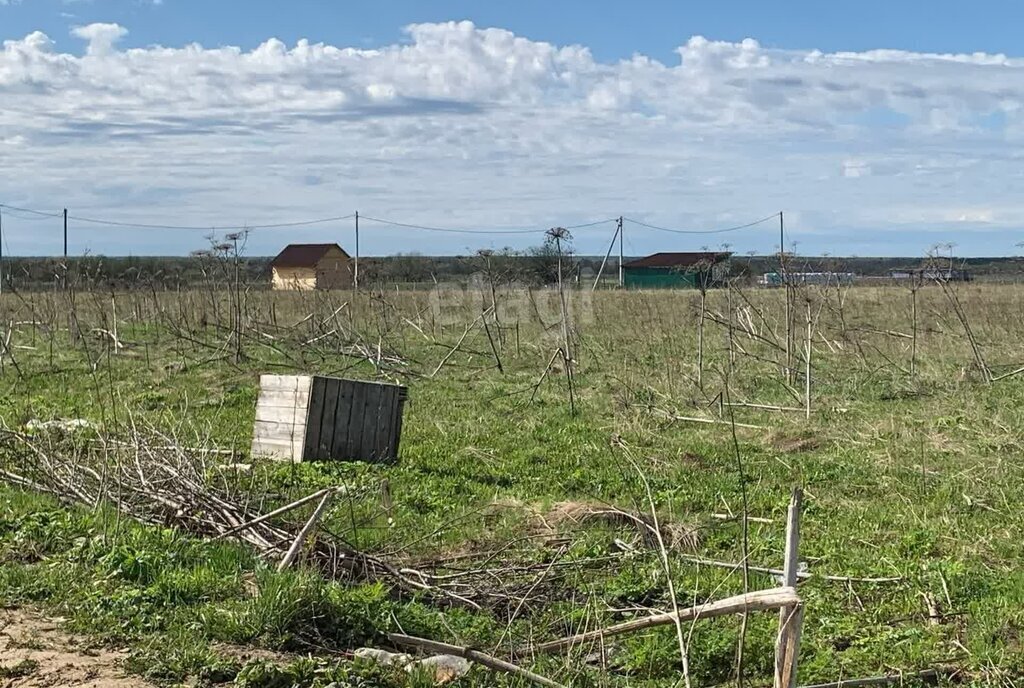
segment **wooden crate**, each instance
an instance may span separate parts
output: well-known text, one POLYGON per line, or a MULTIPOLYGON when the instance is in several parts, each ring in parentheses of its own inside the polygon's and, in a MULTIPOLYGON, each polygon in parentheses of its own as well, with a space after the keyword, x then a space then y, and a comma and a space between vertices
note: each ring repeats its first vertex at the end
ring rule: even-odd
POLYGON ((407 397, 407 388, 399 385, 316 376, 294 376, 262 375, 260 382, 260 395, 257 405, 251 453, 291 461, 314 460, 358 460, 372 462, 393 460, 397 458, 404 404, 407 397))

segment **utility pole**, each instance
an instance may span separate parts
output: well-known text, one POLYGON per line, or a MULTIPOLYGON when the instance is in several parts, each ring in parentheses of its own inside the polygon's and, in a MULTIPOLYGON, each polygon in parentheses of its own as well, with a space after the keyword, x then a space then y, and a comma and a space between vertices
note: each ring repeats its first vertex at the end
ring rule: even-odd
POLYGON ((784 247, 785 243, 784 234, 784 213, 780 211, 779 216, 780 244, 780 264, 784 271, 784 247))
POLYGON ((68 256, 68 212, 65 207, 63 210, 63 255, 66 260, 68 256))
POLYGON ((623 248, 623 218, 621 215, 618 219, 617 228, 619 239, 619 278, 618 282, 620 288, 624 287, 623 248))
POLYGON ((355 250, 354 273, 353 272, 354 280, 354 290, 358 293, 359 287, 359 257, 360 253, 359 248, 359 214, 357 210, 355 213, 355 250))

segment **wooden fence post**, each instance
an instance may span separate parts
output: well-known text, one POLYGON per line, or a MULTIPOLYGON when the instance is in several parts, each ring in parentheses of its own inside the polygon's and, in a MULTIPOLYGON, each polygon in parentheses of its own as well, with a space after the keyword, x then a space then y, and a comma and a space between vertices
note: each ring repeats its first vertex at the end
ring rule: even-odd
POLYGON ((812 353, 813 323, 811 309, 811 303, 809 298, 806 303, 806 340, 805 373, 805 410, 806 420, 810 421, 811 415, 812 360, 812 353))
MULTIPOLYGON (((797 666, 803 614, 802 605, 798 600, 797 604, 780 608, 780 623, 776 646, 774 688, 793 688, 796 684, 797 666)), ((796 588, 798 576, 798 555, 800 535, 800 516, 802 501, 802 489, 794 488, 789 506, 787 520, 784 568, 782 586, 796 588)))

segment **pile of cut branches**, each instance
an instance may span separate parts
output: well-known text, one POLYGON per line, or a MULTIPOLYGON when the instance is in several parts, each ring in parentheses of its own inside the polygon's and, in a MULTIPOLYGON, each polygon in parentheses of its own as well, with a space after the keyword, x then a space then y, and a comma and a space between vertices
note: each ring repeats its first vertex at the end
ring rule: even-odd
POLYGON ((479 608, 478 604, 443 586, 432 585, 413 572, 401 571, 380 558, 353 548, 343 537, 315 526, 331 498, 347 490, 342 486, 324 489, 269 511, 270 486, 258 483, 257 473, 227 462, 218 451, 184 448, 171 438, 153 431, 144 434, 135 431, 127 440, 74 438, 58 432, 32 436, 0 430, 0 479, 14 485, 53 496, 63 502, 95 507, 107 503, 126 516, 141 523, 172 527, 201 538, 235 538, 248 544, 266 560, 278 563, 278 569, 291 565, 302 552, 307 563, 329 578, 355 581, 382 580, 408 592, 423 592, 449 602, 479 608), (314 501, 320 504, 301 528, 284 523, 280 517, 314 501))

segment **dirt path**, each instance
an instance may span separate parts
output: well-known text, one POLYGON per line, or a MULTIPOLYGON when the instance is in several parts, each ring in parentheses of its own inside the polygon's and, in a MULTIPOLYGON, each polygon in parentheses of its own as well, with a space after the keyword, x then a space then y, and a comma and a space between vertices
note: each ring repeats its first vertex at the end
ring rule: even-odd
POLYGON ((68 634, 60 629, 58 621, 27 610, 0 610, 0 688, 55 688, 59 687, 80 688, 144 688, 150 685, 140 679, 126 676, 122 668, 127 653, 91 647, 85 640, 68 634))

